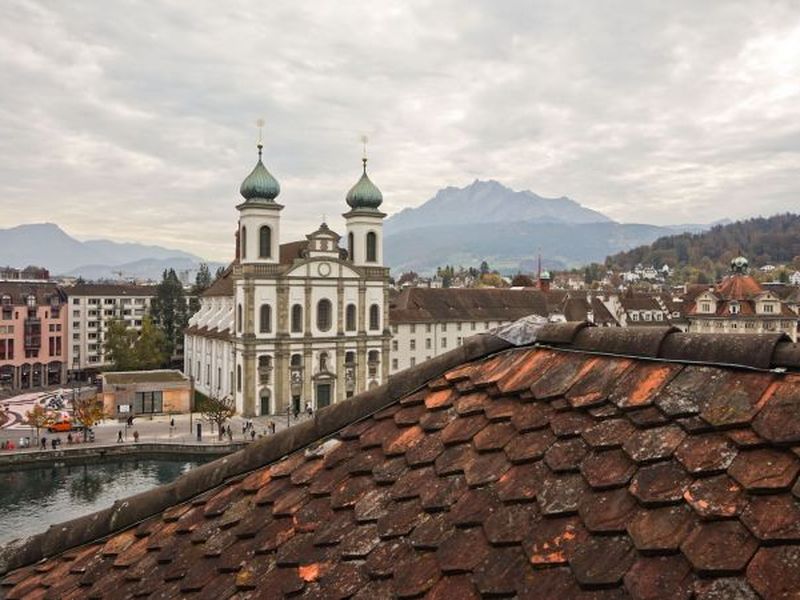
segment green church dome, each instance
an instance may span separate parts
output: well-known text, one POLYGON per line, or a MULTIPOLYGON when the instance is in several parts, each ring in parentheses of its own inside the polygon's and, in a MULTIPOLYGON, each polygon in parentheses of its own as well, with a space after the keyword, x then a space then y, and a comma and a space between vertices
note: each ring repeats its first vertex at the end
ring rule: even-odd
POLYGON ((261 158, 262 152, 262 145, 259 143, 258 148, 259 159, 255 167, 242 183, 240 187, 240 194, 248 201, 257 201, 259 200, 272 201, 280 194, 280 186, 278 182, 271 174, 264 165, 261 158))
POLYGON ((353 209, 377 209, 382 203, 383 199, 382 194, 375 184, 369 178, 366 172, 366 167, 367 159, 363 158, 363 174, 359 180, 349 191, 346 197, 347 204, 353 209))

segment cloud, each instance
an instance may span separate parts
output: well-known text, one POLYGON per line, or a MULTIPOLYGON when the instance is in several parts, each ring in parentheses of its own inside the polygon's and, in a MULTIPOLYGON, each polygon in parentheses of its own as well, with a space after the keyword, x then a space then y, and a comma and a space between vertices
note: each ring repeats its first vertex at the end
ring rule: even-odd
POLYGON ((74 2, 6 0, 0 8, 0 226, 39 221, 55 221, 77 236, 159 243, 224 261, 232 254, 239 184, 255 162, 256 117, 266 118, 265 161, 282 186, 283 236, 295 240, 316 227, 324 214, 333 228, 343 230, 344 195, 359 176, 360 133, 370 135, 370 173, 383 192, 388 213, 422 203, 442 187, 489 177, 548 196, 567 195, 620 221, 662 223, 695 222, 797 209, 797 175, 800 167, 800 13, 793 2, 750 1, 696 4, 685 0, 667 3, 527 1, 287 2, 74 2))

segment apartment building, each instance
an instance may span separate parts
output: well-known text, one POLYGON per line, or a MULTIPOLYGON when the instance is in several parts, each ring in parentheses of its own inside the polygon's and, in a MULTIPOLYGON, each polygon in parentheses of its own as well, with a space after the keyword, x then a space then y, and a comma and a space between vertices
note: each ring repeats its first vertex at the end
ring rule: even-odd
POLYGON ((156 286, 141 286, 125 284, 78 284, 63 289, 68 299, 68 344, 67 359, 70 370, 80 370, 85 376, 96 372, 109 365, 104 354, 104 336, 109 323, 114 320, 123 319, 127 326, 137 329, 141 328, 143 318, 147 314, 156 291, 156 286))
POLYGON ((526 316, 537 315, 553 320, 564 320, 563 309, 564 293, 555 294, 533 289, 500 289, 488 288, 466 289, 405 288, 390 301, 389 319, 391 326, 390 374, 412 367, 461 345, 470 337, 526 316))
POLYGON ((0 387, 13 390, 23 390, 48 385, 60 384, 66 382, 66 297, 57 285, 45 282, 7 282, 0 282, 0 387))

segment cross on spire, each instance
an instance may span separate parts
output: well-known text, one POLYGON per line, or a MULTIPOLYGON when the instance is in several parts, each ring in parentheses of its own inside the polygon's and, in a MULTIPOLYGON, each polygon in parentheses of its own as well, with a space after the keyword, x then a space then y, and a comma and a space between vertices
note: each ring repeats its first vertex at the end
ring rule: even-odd
POLYGON ((257 146, 258 148, 259 158, 260 160, 262 155, 263 141, 263 129, 265 122, 263 118, 259 118, 256 122, 257 127, 259 132, 258 135, 258 142, 257 146))
POLYGON ((360 137, 360 141, 362 142, 363 148, 362 160, 364 173, 366 173, 367 155, 367 148, 368 138, 364 133, 360 137))

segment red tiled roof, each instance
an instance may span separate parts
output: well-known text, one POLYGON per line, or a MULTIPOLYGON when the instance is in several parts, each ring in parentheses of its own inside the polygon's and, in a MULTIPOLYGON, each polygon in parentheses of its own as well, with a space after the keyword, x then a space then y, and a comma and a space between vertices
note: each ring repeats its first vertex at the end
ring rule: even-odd
MULTIPOLYGON (((727 362, 757 354, 751 365, 800 364, 800 349, 773 336, 698 336, 651 330, 584 329, 568 324, 547 327, 551 340, 571 338, 570 348, 524 347, 459 364, 474 348, 461 348, 398 376, 394 383, 319 412, 317 418, 186 476, 206 483, 206 489, 122 531, 10 573, 2 583, 5 598, 182 597, 211 598, 283 597, 368 599, 390 597, 465 598, 491 597, 548 598, 788 598, 800 595, 800 482, 800 374, 582 353, 580 347, 604 351, 625 345, 631 354, 727 362), (238 461, 254 469, 216 484, 214 478, 238 461), (407 391, 411 379, 451 364, 416 391, 407 391), (277 463, 257 462, 282 448, 299 448, 277 463), (304 439, 328 430, 336 433, 303 448, 304 439), (333 423, 355 407, 359 410, 344 428, 333 423)), ((185 481, 132 498, 127 510, 178 495, 185 481)), ((83 527, 97 527, 98 519, 84 518, 83 527)), ((73 525, 52 532, 72 536, 73 525)), ((36 557, 34 549, 22 548, 24 556, 36 557)))
POLYGON ((735 274, 725 278, 716 286, 715 291, 723 300, 737 300, 742 301, 751 299, 765 290, 752 276, 735 274))

